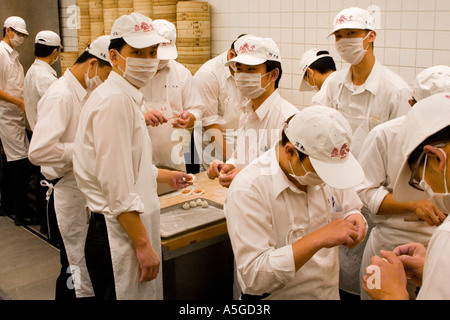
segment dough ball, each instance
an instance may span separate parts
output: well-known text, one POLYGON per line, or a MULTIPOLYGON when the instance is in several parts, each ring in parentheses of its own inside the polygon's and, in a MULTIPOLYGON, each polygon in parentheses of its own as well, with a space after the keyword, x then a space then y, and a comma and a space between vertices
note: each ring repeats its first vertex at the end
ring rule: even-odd
POLYGON ((193 208, 195 208, 197 205, 196 201, 191 201, 190 203, 190 207, 193 208))
POLYGON ((202 204, 202 208, 208 208, 209 207, 209 203, 207 201, 203 201, 202 204))
POLYGON ((184 203, 182 207, 184 210, 188 210, 190 208, 190 204, 186 202, 187 203, 184 203))
POLYGON ((202 206, 203 203, 202 199, 198 199, 196 202, 197 206, 202 206))

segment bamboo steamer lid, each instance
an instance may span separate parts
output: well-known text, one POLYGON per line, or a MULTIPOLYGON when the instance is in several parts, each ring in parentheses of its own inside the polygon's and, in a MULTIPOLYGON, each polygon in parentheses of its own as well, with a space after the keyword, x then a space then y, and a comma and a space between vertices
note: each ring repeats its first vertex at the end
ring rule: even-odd
POLYGON ((177 29, 180 30, 197 30, 202 29, 209 30, 211 29, 211 25, 210 21, 178 21, 177 24, 177 29))
POLYGON ((179 1, 177 4, 177 11, 188 13, 208 13, 209 15, 210 10, 210 6, 208 2, 204 1, 179 1))
POLYGON ((183 29, 179 30, 177 30, 177 38, 206 38, 210 39, 211 37, 211 30, 209 29, 183 29))

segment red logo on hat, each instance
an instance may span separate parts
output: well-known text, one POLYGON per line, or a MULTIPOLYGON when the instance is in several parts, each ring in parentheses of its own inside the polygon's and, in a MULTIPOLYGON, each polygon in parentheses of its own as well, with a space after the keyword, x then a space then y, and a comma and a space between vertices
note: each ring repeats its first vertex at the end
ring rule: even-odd
POLYGON ((340 150, 338 148, 334 148, 331 154, 331 158, 336 158, 345 159, 350 151, 350 150, 347 143, 343 144, 340 150))
POLYGON ((336 24, 342 24, 346 22, 351 21, 353 20, 353 16, 346 17, 345 15, 341 15, 340 17, 336 19, 336 24))
POLYGON ((141 25, 135 25, 135 31, 137 32, 142 30, 144 32, 148 32, 154 30, 153 26, 145 22, 142 22, 141 25))
POLYGON ((245 43, 244 45, 239 48, 239 53, 241 53, 254 52, 255 50, 255 45, 254 45, 250 47, 248 43, 245 43))
POLYGON ((448 95, 444 96, 448 99, 450 99, 450 95, 448 95))

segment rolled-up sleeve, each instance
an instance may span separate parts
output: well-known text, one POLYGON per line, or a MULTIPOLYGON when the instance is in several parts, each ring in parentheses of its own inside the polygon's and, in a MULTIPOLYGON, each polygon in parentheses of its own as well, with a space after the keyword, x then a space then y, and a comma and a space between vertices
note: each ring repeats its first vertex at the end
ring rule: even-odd
POLYGON ((225 205, 225 213, 227 221, 227 225, 236 261, 237 269, 240 276, 240 283, 242 291, 247 294, 260 295, 267 293, 271 293, 283 287, 289 282, 293 280, 295 275, 295 264, 291 245, 276 248, 276 235, 272 223, 272 215, 270 209, 264 205, 264 200, 262 196, 256 192, 238 188, 232 190, 228 193, 225 205))
POLYGON ((132 141, 134 117, 132 108, 129 104, 123 97, 117 95, 113 95, 103 102, 106 107, 99 108, 92 116, 93 138, 93 143, 96 155, 95 164, 95 173, 109 207, 112 216, 116 217, 124 212, 133 212, 144 213, 144 205, 138 194, 136 187, 136 178, 133 169, 132 151, 133 145, 129 143, 132 141))

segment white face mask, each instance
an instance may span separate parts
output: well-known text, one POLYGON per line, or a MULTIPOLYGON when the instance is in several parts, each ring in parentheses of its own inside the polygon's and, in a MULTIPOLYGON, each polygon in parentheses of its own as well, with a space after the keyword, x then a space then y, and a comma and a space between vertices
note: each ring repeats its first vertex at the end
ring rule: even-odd
POLYGON ((146 83, 152 79, 155 75, 158 69, 159 63, 159 59, 151 59, 135 58, 129 57, 125 58, 117 51, 116 51, 119 56, 126 61, 126 68, 124 72, 119 66, 119 68, 123 73, 123 77, 129 81, 132 84, 139 88, 144 87, 146 83))
POLYGON ((337 51, 343 60, 348 63, 352 65, 356 65, 360 63, 363 59, 367 52, 368 47, 364 49, 363 41, 367 39, 371 33, 369 32, 365 38, 342 38, 335 42, 335 47, 337 51))
POLYGON ((25 39, 25 37, 14 33, 14 38, 11 38, 10 40, 12 47, 16 48, 22 45, 25 39))
POLYGON ((259 97, 265 93, 266 89, 270 84, 270 83, 264 88, 261 87, 261 79, 271 72, 264 75, 257 73, 235 73, 235 79, 236 85, 238 89, 241 93, 243 97, 250 99, 255 99, 259 97))
POLYGON ((51 65, 55 64, 59 59, 59 55, 57 52, 56 56, 57 57, 51 60, 53 61, 49 64, 51 65))
POLYGON ((430 185, 425 181, 425 172, 427 161, 427 155, 425 158, 425 162, 423 172, 423 178, 420 183, 420 187, 426 192, 430 200, 435 207, 442 212, 447 214, 450 213, 450 194, 448 191, 446 176, 447 166, 447 157, 445 151, 441 149, 440 150, 444 153, 445 157, 444 177, 445 193, 435 193, 432 189, 430 185))
POLYGON ((95 76, 91 79, 89 77, 89 73, 90 67, 89 65, 88 70, 86 74, 84 74, 84 77, 87 88, 90 92, 94 90, 103 83, 103 82, 97 74, 98 69, 98 65, 97 64, 95 76))
POLYGON ((292 172, 293 173, 289 175, 293 178, 296 179, 299 183, 300 184, 304 186, 316 186, 320 185, 324 183, 322 179, 318 176, 318 174, 314 172, 310 172, 305 169, 302 162, 300 162, 301 165, 306 174, 302 176, 298 176, 296 175, 290 162, 289 161, 290 168, 292 172))
MULTIPOLYGON (((306 81, 309 87, 314 91, 318 92, 319 90, 318 86, 316 85, 315 80, 313 75, 311 75, 311 78, 313 82, 314 86, 311 86, 307 80, 306 81)), ((307 79, 310 75, 310 72, 308 70, 307 75, 307 79)))

